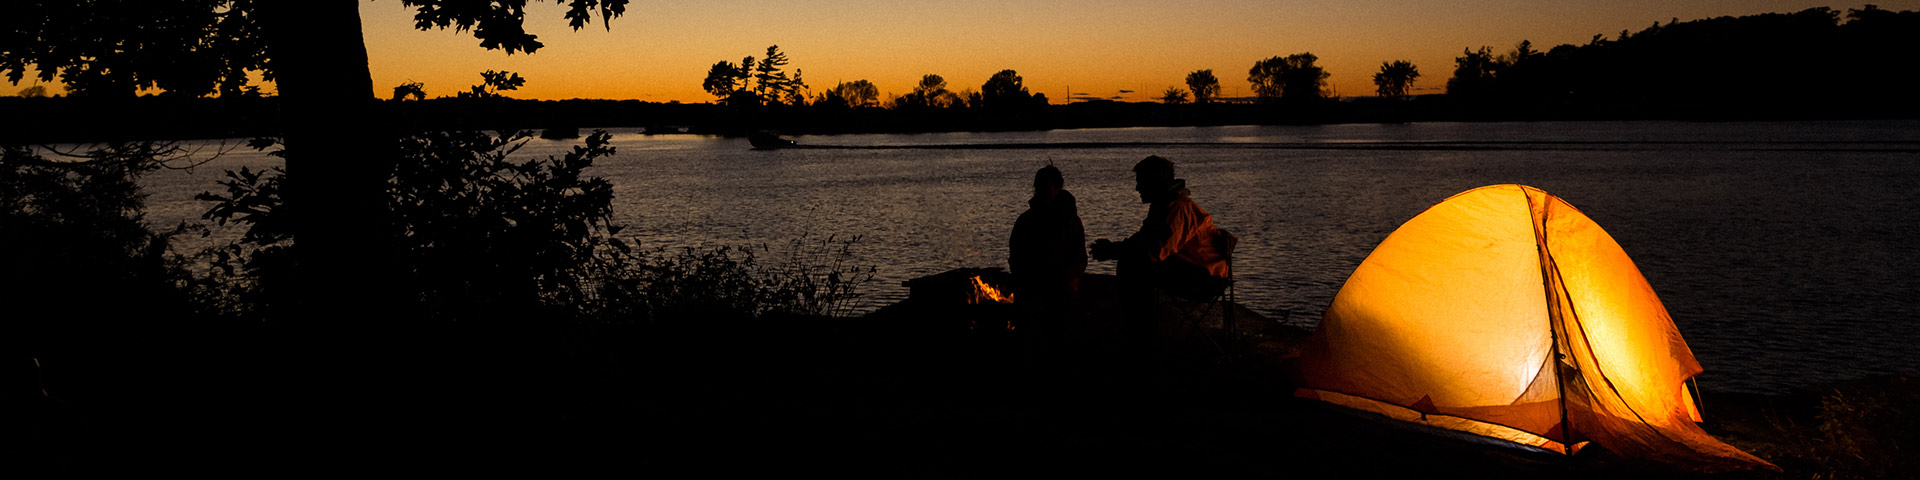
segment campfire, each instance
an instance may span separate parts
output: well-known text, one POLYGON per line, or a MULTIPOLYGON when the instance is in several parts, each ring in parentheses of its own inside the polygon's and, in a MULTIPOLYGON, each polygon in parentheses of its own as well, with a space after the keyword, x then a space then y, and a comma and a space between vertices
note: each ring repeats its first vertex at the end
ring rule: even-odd
POLYGON ((909 290, 909 299, 916 303, 939 308, 949 308, 959 305, 1000 305, 1013 304, 1016 292, 1011 290, 1012 276, 999 268, 957 268, 941 273, 909 280, 903 283, 909 290))
POLYGON ((980 304, 991 303, 1010 304, 1014 302, 1011 294, 1004 294, 998 289, 984 281, 979 275, 969 277, 973 291, 971 296, 968 300, 967 304, 980 304))
POLYGON ((973 332, 1010 331, 1016 327, 1010 321, 1013 317, 1013 305, 1016 294, 1010 287, 1012 282, 1011 275, 998 268, 959 268, 938 274, 917 278, 903 282, 909 289, 909 302, 935 315, 928 317, 956 320, 955 328, 973 332))

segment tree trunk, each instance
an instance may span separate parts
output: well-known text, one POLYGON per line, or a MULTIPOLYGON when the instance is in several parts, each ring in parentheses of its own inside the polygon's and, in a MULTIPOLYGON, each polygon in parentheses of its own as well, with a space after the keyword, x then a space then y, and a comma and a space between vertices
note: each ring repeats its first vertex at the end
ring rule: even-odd
POLYGON ((278 88, 287 157, 286 207, 293 220, 298 291, 291 321, 295 330, 313 334, 325 331, 362 331, 387 317, 388 286, 385 221, 388 214, 385 180, 398 152, 392 137, 375 114, 375 101, 358 11, 358 3, 350 0, 268 1, 262 5, 262 19, 278 88))
POLYGON ((280 336, 273 342, 285 374, 262 380, 272 387, 287 424, 281 431, 295 446, 286 450, 294 462, 329 458, 371 461, 396 447, 392 431, 411 396, 399 390, 415 362, 405 360, 408 341, 391 330, 399 316, 394 308, 387 226, 389 213, 385 181, 399 152, 392 133, 378 118, 357 3, 351 0, 271 0, 261 3, 259 12, 278 88, 286 153, 285 204, 292 221, 295 263, 293 303, 274 310, 290 314, 274 320, 280 336))

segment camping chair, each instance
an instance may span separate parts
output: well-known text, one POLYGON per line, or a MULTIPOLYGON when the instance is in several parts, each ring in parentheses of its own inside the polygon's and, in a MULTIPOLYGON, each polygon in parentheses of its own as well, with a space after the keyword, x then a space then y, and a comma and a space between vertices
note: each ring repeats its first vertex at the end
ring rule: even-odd
POLYGON ((1180 316, 1173 333, 1177 335, 1198 329, 1222 355, 1226 353, 1218 341, 1204 331, 1205 318, 1216 308, 1221 308, 1222 330, 1228 333, 1230 339, 1235 330, 1235 320, 1234 315, 1236 308, 1234 293, 1233 256, 1239 238, 1221 228, 1215 235, 1213 245, 1227 266, 1227 276, 1223 279, 1210 277, 1205 281, 1196 282, 1188 288, 1170 289, 1167 294, 1189 303, 1185 308, 1180 309, 1180 316))

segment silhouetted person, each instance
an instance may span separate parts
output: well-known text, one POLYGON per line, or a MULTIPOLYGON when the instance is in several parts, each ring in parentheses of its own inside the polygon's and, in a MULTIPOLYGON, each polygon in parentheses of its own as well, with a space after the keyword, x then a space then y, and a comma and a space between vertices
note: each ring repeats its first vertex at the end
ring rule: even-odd
POLYGON ((1059 169, 1050 165, 1037 170, 1033 181, 1034 195, 1028 202, 1030 208, 1017 218, 1010 239, 1008 264, 1014 277, 1016 304, 1021 313, 1018 327, 1027 341, 1030 356, 1040 351, 1050 352, 1060 347, 1069 303, 1087 266, 1084 227, 1078 215, 1074 195, 1063 189, 1064 181, 1059 169))
POLYGON ((1138 367, 1153 368, 1154 339, 1159 323, 1161 294, 1194 297, 1210 293, 1209 289, 1222 285, 1228 272, 1226 262, 1213 245, 1219 232, 1214 226, 1210 215, 1190 198, 1183 179, 1175 178, 1174 167, 1170 161, 1157 156, 1149 156, 1133 166, 1137 190, 1143 203, 1149 204, 1149 211, 1139 231, 1119 243, 1101 239, 1092 244, 1091 253, 1095 260, 1117 260, 1116 271, 1120 281, 1120 304, 1123 310, 1128 347, 1143 363, 1138 367))
POLYGON ((1187 289, 1197 282, 1212 283, 1227 277, 1227 264, 1213 244, 1218 233, 1209 214, 1190 198, 1183 179, 1175 178, 1173 163, 1158 156, 1149 156, 1133 166, 1137 190, 1143 203, 1149 204, 1149 211, 1139 231, 1121 242, 1098 240, 1092 246, 1092 257, 1097 260, 1118 260, 1117 273, 1123 282, 1176 291, 1187 289))

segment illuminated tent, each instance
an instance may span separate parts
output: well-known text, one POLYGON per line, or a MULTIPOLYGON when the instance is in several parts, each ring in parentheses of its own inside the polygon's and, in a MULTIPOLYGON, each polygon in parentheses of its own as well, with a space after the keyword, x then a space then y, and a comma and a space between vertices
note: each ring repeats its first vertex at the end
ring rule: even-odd
POLYGON ((1591 441, 1629 458, 1643 458, 1706 471, 1777 467, 1709 436, 1696 425, 1701 416, 1686 381, 1702 370, 1649 285, 1617 243, 1592 220, 1561 199, 1531 187, 1498 184, 1461 193, 1429 208, 1396 230, 1366 258, 1341 288, 1300 357, 1304 385, 1296 395, 1409 421, 1571 454, 1591 441))

